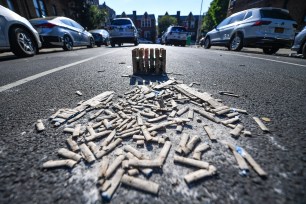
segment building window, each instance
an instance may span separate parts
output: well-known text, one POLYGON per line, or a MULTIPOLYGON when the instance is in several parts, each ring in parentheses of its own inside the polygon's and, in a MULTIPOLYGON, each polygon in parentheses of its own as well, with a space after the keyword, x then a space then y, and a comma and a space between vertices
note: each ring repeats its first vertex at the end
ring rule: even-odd
POLYGON ((14 7, 14 6, 11 0, 7 0, 7 4, 9 9, 13 11, 15 10, 14 7))
POLYGON ((53 15, 56 16, 57 16, 57 10, 55 5, 52 5, 53 15))
POLYGON ((190 28, 193 29, 195 28, 195 23, 196 22, 192 21, 190 23, 190 28))
POLYGON ((42 1, 44 0, 33 0, 35 10, 38 17, 43 17, 47 16, 47 14, 44 2, 42 1))
POLYGON ((151 19, 142 19, 141 22, 141 27, 151 27, 151 19))

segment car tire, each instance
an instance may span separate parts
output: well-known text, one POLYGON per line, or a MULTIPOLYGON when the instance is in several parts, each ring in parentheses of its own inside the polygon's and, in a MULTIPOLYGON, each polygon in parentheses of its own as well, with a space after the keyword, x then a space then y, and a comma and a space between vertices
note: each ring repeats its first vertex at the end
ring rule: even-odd
POLYGON ((34 56, 37 52, 38 48, 35 42, 33 37, 26 29, 18 27, 16 27, 12 29, 9 34, 11 47, 12 52, 18 57, 29 57, 34 56))
POLYGON ((97 44, 97 47, 101 47, 101 44, 97 44))
POLYGON ((263 53, 266 54, 271 55, 276 53, 279 49, 280 48, 263 48, 263 53))
POLYGON ((95 44, 95 42, 93 38, 90 38, 90 44, 86 47, 90 48, 94 48, 95 44))
POLYGON ((63 38, 63 44, 64 42, 63 46, 63 50, 68 51, 74 50, 73 49, 73 42, 71 38, 72 37, 70 37, 67 35, 66 34, 63 38))
POLYGON ((306 59, 306 41, 305 41, 302 47, 302 54, 304 59, 306 59))
POLYGON ((135 46, 138 46, 139 44, 139 42, 137 38, 134 43, 135 46))
POLYGON ((208 35, 205 39, 203 45, 204 43, 204 48, 207 49, 209 49, 211 47, 211 43, 210 38, 208 35))
POLYGON ((235 51, 240 51, 243 47, 243 35, 241 33, 237 33, 233 35, 231 39, 229 44, 230 50, 235 51))

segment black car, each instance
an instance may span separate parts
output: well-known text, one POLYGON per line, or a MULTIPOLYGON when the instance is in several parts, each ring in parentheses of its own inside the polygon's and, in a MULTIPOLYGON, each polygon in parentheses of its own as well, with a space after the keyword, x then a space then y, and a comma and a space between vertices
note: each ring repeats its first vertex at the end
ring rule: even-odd
POLYGON ((95 40, 95 44, 99 47, 102 45, 108 46, 110 43, 109 35, 108 31, 107 31, 103 29, 94 29, 96 30, 91 30, 89 31, 93 36, 95 40))

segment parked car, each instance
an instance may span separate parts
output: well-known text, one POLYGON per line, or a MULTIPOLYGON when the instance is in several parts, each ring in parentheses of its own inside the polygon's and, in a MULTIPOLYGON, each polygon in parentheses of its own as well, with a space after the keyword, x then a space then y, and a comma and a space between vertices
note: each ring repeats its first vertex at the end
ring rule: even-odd
POLYGON ((69 18, 63 17, 47 17, 45 18, 41 18, 31 19, 30 22, 37 31, 39 33, 41 41, 42 41, 43 47, 47 48, 52 47, 62 47, 65 51, 69 51, 73 49, 73 47, 82 46, 86 46, 90 48, 94 48, 95 42, 93 36, 87 31, 79 24, 73 20, 69 18))
POLYGON ((305 57, 306 59, 306 27, 305 25, 304 29, 295 36, 294 42, 292 47, 291 50, 295 51, 299 54, 302 54, 304 59, 305 57))
POLYGON ((139 38, 138 40, 140 44, 152 44, 153 42, 149 40, 143 38, 139 38))
POLYGON ((32 26, 29 21, 12 11, 0 5, 0 52, 11 51, 18 57, 27 57, 34 56, 38 51, 41 46, 41 42, 38 34, 36 30, 32 26))
POLYGON ((185 27, 179 26, 169 26, 164 34, 162 35, 161 40, 161 44, 172 45, 179 45, 184 46, 186 45, 187 35, 187 31, 185 27))
POLYGON ((281 48, 290 48, 293 41, 297 24, 290 16, 288 10, 277 8, 268 7, 264 8, 256 8, 243 11, 234 14, 225 19, 211 31, 207 33, 204 42, 204 48, 208 49, 211 45, 226 46, 230 50, 239 51, 244 47, 249 47, 262 48, 265 54, 274 54, 281 48))
POLYGON ((139 43, 138 36, 138 32, 133 22, 130 18, 116 18, 111 21, 111 25, 109 26, 110 42, 112 47, 115 47, 115 44, 119 44, 117 45, 120 46, 124 43, 134 43, 134 44, 136 47, 139 43))
POLYGON ((110 40, 108 31, 107 31, 103 29, 94 29, 96 30, 91 30, 89 31, 93 36, 95 40, 95 44, 99 47, 101 47, 101 45, 109 46, 108 45, 110 44, 110 40))

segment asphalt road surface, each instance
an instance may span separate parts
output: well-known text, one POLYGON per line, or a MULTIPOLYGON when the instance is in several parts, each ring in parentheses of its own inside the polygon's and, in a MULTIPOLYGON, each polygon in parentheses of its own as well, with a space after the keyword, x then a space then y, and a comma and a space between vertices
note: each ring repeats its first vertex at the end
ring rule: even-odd
MULTIPOLYGON (((200 91, 207 92, 220 99, 228 106, 247 110, 249 114, 242 116, 244 126, 252 132, 252 136, 233 140, 224 127, 214 126, 220 141, 212 144, 205 135, 202 127, 207 121, 185 129, 187 133, 200 135, 202 140, 211 144, 211 149, 203 154, 202 159, 216 166, 218 174, 187 186, 182 177, 193 169, 178 165, 174 165, 172 159, 174 154, 175 144, 171 149, 163 170, 154 173, 149 180, 161 184, 158 196, 152 195, 123 186, 117 189, 111 201, 115 203, 282 203, 305 203, 306 164, 306 60, 279 56, 270 56, 249 52, 232 52, 223 50, 166 46, 167 54, 167 76, 152 78, 153 82, 165 80, 173 77, 186 83, 199 82, 193 87, 200 91), (221 141, 231 141, 247 150, 268 174, 266 179, 260 178, 252 168, 247 176, 242 176, 232 152, 224 146, 221 141), (270 118, 271 122, 265 122, 271 133, 264 133, 253 120, 253 116, 270 118), (217 94, 221 91, 230 91, 240 96, 239 98, 217 94)), ((132 89, 135 83, 133 79, 123 76, 132 74, 131 46, 86 49, 82 48, 69 52, 59 50, 44 51, 35 57, 19 59, 9 54, 0 54, 0 203, 97 203, 104 202, 98 192, 92 170, 97 166, 83 166, 73 169, 61 168, 48 170, 42 169, 42 163, 52 159, 58 159, 57 150, 66 146, 67 134, 63 133, 63 127, 54 128, 47 119, 60 108, 74 108, 79 101, 89 99, 105 91, 113 91, 120 95, 132 89), (37 119, 42 119, 47 130, 38 134, 34 126, 37 119), (83 92, 82 96, 77 96, 76 91, 83 92)), ((178 136, 169 131, 170 140, 177 141, 178 136)), ((141 45, 141 47, 163 47, 159 45, 141 45)))

